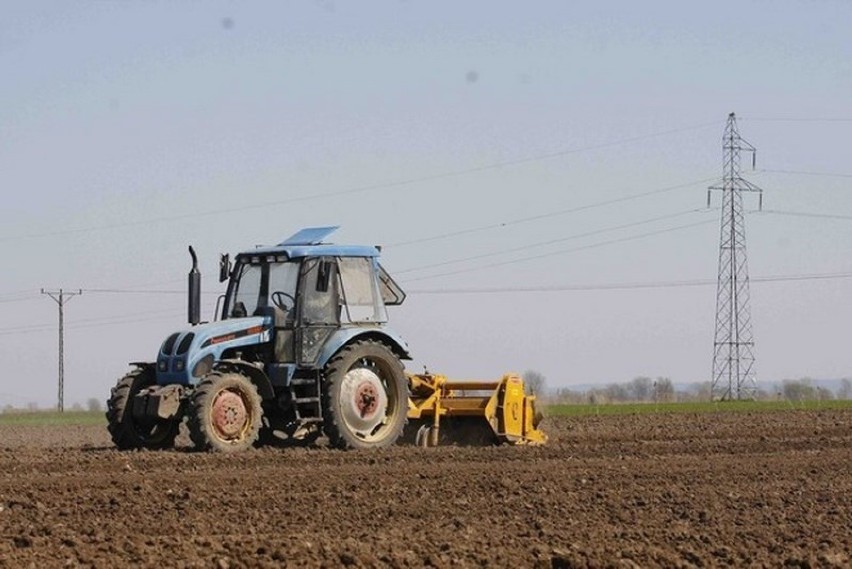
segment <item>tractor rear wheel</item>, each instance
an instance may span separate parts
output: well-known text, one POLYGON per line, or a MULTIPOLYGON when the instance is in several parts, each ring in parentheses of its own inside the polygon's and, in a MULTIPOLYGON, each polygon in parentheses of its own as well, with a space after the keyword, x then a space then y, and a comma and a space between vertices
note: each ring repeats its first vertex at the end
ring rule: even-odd
POLYGON ((140 368, 130 372, 118 381, 111 391, 111 395, 107 403, 106 416, 111 437, 116 447, 122 450, 141 448, 158 449, 174 447, 174 442, 179 430, 180 420, 136 419, 133 415, 133 402, 136 395, 148 387, 155 385, 156 379, 154 370, 150 368, 140 368))
POLYGON ((262 421, 261 399, 256 388, 247 377, 239 373, 214 371, 206 376, 198 385, 194 391, 190 402, 188 424, 190 437, 197 449, 224 452, 235 452, 250 449, 257 440, 262 421))
POLYGON ((324 371, 323 408, 324 428, 332 446, 344 449, 380 448, 393 445, 401 435, 407 420, 408 398, 408 383, 403 366, 398 357, 384 344, 373 341, 361 341, 345 347, 329 361, 324 371))

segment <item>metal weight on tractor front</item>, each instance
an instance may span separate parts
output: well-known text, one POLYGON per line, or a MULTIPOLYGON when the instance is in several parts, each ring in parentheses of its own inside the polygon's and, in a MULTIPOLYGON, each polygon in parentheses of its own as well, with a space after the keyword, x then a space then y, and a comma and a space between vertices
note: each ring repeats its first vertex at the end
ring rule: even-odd
POLYGON ((543 444, 547 437, 539 430, 534 397, 525 395, 522 378, 509 373, 499 381, 452 381, 439 374, 406 375, 402 361, 411 358, 406 342, 387 325, 387 307, 403 304, 406 294, 380 264, 378 246, 334 245, 324 241, 337 227, 303 229, 277 245, 253 249, 220 259, 220 279, 229 283, 212 322, 201 322, 201 276, 195 251, 190 247, 193 265, 188 277, 188 328, 170 333, 156 352, 155 361, 140 363, 112 389, 107 415, 109 431, 117 448, 170 448, 185 417, 193 444, 199 449, 226 452, 240 451, 264 444, 309 444, 324 432, 332 446, 344 449, 383 448, 403 440, 431 447, 441 444, 543 444))
POLYGON ((112 390, 111 395, 107 402, 106 414, 109 432, 114 443, 120 449, 148 448, 157 449, 173 447, 179 428, 179 421, 172 419, 163 419, 147 415, 144 409, 140 410, 137 397, 141 392, 155 385, 155 375, 150 367, 140 367, 125 375, 112 390))

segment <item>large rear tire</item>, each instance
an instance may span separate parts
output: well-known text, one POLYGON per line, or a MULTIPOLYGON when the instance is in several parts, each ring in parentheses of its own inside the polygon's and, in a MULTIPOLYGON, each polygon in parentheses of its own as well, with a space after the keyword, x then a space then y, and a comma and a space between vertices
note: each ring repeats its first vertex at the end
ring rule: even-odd
POLYGON ((179 430, 180 421, 172 419, 166 420, 149 419, 139 420, 133 417, 133 402, 136 395, 148 387, 157 384, 154 370, 150 368, 140 368, 130 372, 118 381, 111 391, 111 395, 107 402, 106 416, 111 437, 117 448, 124 450, 141 448, 156 449, 172 448, 179 430))
POLYGON ((407 420, 408 396, 408 383, 402 364, 396 355, 386 345, 373 341, 361 341, 343 348, 328 363, 324 371, 323 407, 324 429, 332 446, 343 449, 383 448, 394 444, 401 435, 407 420))
POLYGON ((206 376, 198 385, 192 395, 188 415, 188 424, 190 437, 197 449, 224 452, 235 452, 251 449, 257 440, 262 423, 262 414, 261 399, 256 388, 247 377, 239 373, 214 371, 206 376))

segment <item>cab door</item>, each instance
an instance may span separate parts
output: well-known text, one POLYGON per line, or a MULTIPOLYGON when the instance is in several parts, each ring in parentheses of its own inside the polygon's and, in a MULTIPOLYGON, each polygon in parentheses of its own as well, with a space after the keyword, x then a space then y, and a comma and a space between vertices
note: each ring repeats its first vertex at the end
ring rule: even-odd
POLYGON ((297 358, 300 366, 310 366, 314 365, 325 342, 340 326, 340 308, 337 261, 332 257, 307 258, 303 263, 299 289, 299 324, 297 328, 297 358))

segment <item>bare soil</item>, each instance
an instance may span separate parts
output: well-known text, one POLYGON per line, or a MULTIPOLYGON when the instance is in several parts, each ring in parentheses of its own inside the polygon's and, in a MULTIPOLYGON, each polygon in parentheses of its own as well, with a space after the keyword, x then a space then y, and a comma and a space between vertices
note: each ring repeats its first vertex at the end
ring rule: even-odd
POLYGON ((0 427, 0 567, 119 566, 231 567, 380 566, 405 567, 579 567, 852 566, 852 411, 817 411, 646 415, 546 419, 544 426, 552 441, 545 447, 434 448, 397 447, 379 452, 341 452, 323 448, 297 449, 266 448, 234 456, 191 452, 184 437, 175 451, 120 452, 111 448, 105 427, 0 427))

